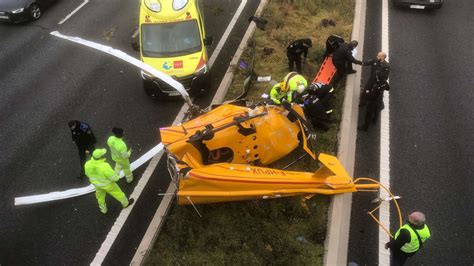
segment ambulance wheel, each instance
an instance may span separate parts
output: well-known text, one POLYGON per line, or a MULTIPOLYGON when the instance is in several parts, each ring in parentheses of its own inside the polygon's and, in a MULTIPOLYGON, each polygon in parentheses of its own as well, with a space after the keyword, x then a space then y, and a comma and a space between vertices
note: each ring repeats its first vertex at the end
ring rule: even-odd
POLYGON ((147 80, 143 80, 143 87, 145 91, 146 94, 150 97, 154 99, 160 99, 164 96, 160 89, 151 81, 147 80))

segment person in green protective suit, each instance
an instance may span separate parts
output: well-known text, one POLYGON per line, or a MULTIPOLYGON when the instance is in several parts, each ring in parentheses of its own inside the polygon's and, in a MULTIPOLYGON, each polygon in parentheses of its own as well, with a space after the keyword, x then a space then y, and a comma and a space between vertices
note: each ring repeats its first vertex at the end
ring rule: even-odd
POLYGON ((273 86, 270 92, 270 99, 276 104, 281 104, 282 100, 286 101, 290 103, 294 100, 294 96, 298 95, 303 93, 307 86, 307 82, 304 77, 295 72, 289 72, 284 78, 282 82, 277 84, 273 86))
POLYGON ((115 166, 115 171, 118 175, 122 169, 123 170, 127 183, 131 183, 133 180, 133 176, 132 172, 130 168, 130 163, 129 159, 132 151, 128 149, 126 144, 123 140, 124 130, 121 128, 114 127, 112 130, 113 136, 108 137, 107 143, 111 151, 112 156, 112 160, 116 163, 115 166))
POLYGON ((84 167, 86 176, 88 177, 91 184, 95 186, 96 192, 96 199, 97 199, 100 211, 105 215, 108 211, 105 199, 107 193, 109 194, 121 203, 123 208, 126 208, 135 201, 133 198, 129 200, 116 183, 119 179, 118 175, 116 173, 109 164, 104 157, 107 151, 106 149, 95 149, 92 154, 92 157, 86 162, 84 167))

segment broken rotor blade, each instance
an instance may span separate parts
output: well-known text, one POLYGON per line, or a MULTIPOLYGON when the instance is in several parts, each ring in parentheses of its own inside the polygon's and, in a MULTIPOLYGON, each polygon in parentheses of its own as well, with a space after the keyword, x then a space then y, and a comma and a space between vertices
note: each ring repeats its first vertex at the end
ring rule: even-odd
POLYGON ((111 47, 100 44, 77 37, 63 35, 57 31, 54 31, 49 34, 64 39, 93 48, 100 51, 107 53, 131 64, 147 72, 163 81, 178 91, 182 96, 185 101, 190 107, 193 106, 189 95, 182 84, 172 78, 168 75, 133 57, 119 50, 115 49, 111 47))
MULTIPOLYGON (((89 186, 81 188, 70 189, 65 191, 60 191, 52 192, 44 194, 28 196, 20 197, 16 197, 14 205, 16 206, 21 205, 25 205, 46 202, 53 201, 75 197, 87 194, 95 191, 94 185, 89 185, 89 186)), ((133 171, 142 165, 163 150, 164 147, 162 143, 160 143, 154 147, 139 158, 130 164, 131 171, 133 171)), ((119 177, 121 178, 124 176, 123 171, 121 171, 119 177)))

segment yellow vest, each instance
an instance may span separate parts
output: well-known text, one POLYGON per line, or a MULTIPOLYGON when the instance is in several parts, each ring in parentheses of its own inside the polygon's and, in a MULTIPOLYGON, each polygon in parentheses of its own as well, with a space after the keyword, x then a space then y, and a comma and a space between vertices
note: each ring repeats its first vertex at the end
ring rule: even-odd
MULTIPOLYGON (((397 239, 400 233, 401 228, 402 229, 406 229, 410 234, 410 242, 405 244, 401 247, 401 251, 405 252, 406 253, 412 253, 418 251, 420 247, 420 244, 417 235, 411 226, 407 224, 405 224, 397 231, 395 235, 395 239, 397 239)), ((430 236, 430 231, 427 225, 423 225, 425 226, 421 229, 420 230, 416 230, 423 244, 430 236)))

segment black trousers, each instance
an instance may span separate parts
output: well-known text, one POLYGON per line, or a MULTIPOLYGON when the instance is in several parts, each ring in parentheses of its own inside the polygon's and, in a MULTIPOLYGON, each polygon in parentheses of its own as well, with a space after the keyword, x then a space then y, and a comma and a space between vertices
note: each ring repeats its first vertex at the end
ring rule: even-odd
POLYGON ((412 254, 408 254, 404 252, 400 251, 394 251, 392 250, 391 262, 391 266, 403 266, 406 261, 412 254))
POLYGON ((86 150, 87 152, 88 150, 91 154, 93 152, 95 148, 93 144, 92 146, 86 147, 79 147, 78 145, 78 150, 80 162, 80 170, 81 168, 80 176, 85 176, 85 171, 84 166, 86 162, 87 156, 86 150))
POLYGON ((346 62, 342 63, 334 63, 333 61, 333 63, 336 68, 336 72, 331 83, 333 84, 331 85, 337 85, 342 78, 346 75, 346 70, 347 70, 346 66, 346 62))
POLYGON ((295 63, 296 64, 296 68, 298 73, 301 73, 301 54, 297 54, 289 53, 287 52, 288 61, 289 71, 290 72, 292 72, 294 68, 295 63))
POLYGON ((383 92, 379 92, 376 96, 374 96, 369 99, 367 99, 366 105, 365 116, 365 120, 363 124, 363 127, 368 127, 370 123, 376 123, 379 114, 382 109, 383 105, 383 92))

